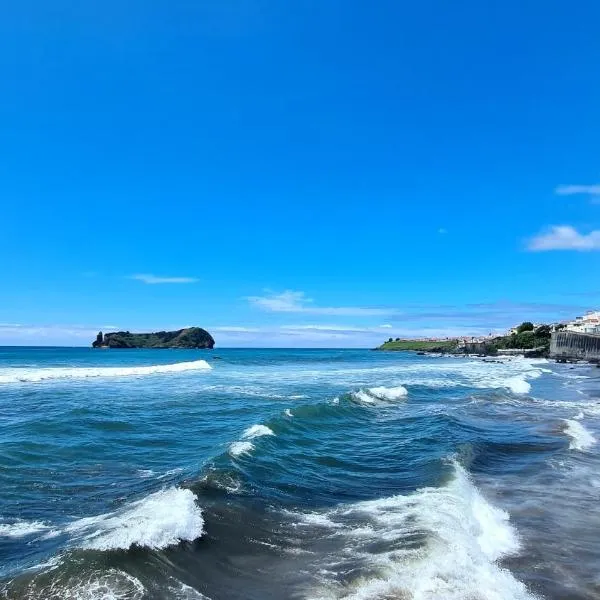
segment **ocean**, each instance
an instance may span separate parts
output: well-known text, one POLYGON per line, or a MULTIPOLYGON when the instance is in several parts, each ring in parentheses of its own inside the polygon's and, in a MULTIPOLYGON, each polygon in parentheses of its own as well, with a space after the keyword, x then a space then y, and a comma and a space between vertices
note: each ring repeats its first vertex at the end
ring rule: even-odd
POLYGON ((95 350, 80 348, 0 348, 0 597, 11 599, 209 599, 213 600, 318 599, 453 600, 600 599, 600 370, 586 365, 558 365, 542 359, 480 359, 350 350, 95 350))

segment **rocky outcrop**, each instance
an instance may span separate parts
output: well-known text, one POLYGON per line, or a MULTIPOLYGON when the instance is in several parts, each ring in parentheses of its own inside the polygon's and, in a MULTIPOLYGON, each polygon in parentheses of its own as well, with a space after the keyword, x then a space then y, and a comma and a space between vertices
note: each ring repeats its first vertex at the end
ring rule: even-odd
POLYGON ((215 344, 213 337, 204 329, 197 327, 193 327, 174 331, 164 331, 149 333, 132 333, 128 331, 104 334, 99 332, 96 339, 92 344, 92 348, 119 348, 123 349, 130 348, 178 348, 201 349, 212 349, 215 344))

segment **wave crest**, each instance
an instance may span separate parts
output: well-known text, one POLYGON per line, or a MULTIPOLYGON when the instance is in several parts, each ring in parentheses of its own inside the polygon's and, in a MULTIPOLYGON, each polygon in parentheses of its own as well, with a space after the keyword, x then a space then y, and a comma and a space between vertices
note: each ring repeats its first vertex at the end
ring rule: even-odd
POLYGON ((190 489, 170 488, 149 495, 142 499, 126 506, 122 511, 81 519, 67 526, 64 531, 74 535, 83 549, 101 550, 128 549, 133 546, 138 546, 153 549, 158 549, 177 544, 181 541, 192 541, 202 536, 204 524, 201 508, 196 504, 196 497, 190 489))
POLYGON ((586 450, 596 443, 596 439, 578 420, 572 419, 565 419, 566 426, 564 431, 571 440, 569 445, 569 449, 581 451, 586 450))
POLYGON ((406 496, 398 496, 346 505, 328 512, 316 519, 314 514, 301 515, 303 523, 329 529, 332 537, 344 539, 343 556, 333 556, 331 565, 325 565, 326 573, 342 573, 345 568, 345 561, 359 559, 369 564, 369 575, 342 583, 335 576, 314 596, 360 600, 397 597, 402 598, 460 600, 467 598, 529 600, 534 598, 524 585, 496 563, 500 558, 517 553, 519 549, 519 540, 506 512, 488 503, 472 482, 465 469, 456 463, 454 477, 448 484, 439 488, 424 488, 406 496))
POLYGON ((0 384, 22 383, 29 382, 40 382, 48 380, 58 380, 83 379, 101 377, 122 377, 143 376, 157 374, 169 374, 200 370, 209 370, 213 368, 204 360, 199 360, 170 364, 128 367, 52 367, 36 369, 27 369, 23 368, 3 370, 0 374, 0 384))

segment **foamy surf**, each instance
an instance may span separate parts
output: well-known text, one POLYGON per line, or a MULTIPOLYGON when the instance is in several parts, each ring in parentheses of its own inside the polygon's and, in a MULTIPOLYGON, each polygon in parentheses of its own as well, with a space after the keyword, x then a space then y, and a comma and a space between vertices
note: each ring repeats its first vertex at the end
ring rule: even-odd
POLYGON ((323 588, 314 591, 307 597, 314 599, 372 600, 396 597, 417 600, 463 600, 467 598, 482 600, 530 600, 535 597, 507 570, 500 567, 496 561, 519 551, 519 540, 506 512, 490 504, 476 488, 463 468, 456 463, 454 478, 441 488, 425 488, 406 496, 398 496, 341 507, 327 513, 320 519, 304 514, 301 521, 330 528, 333 537, 343 535, 345 541, 342 555, 332 557, 331 564, 323 564, 324 579, 331 579, 323 588), (357 559, 369 565, 368 575, 341 582, 330 574, 340 574, 357 559))
POLYGON ((203 370, 209 370, 213 368, 204 360, 199 360, 171 364, 129 367, 74 367, 70 368, 54 367, 35 369, 23 368, 3 370, 0 374, 0 384, 39 382, 51 380, 63 380, 108 377, 114 378, 144 376, 158 374, 172 374, 203 370))
POLYGON ((514 377, 506 380, 506 385, 513 393, 518 394, 526 394, 530 392, 531 388, 531 384, 526 381, 523 377, 514 377))
POLYGON ((406 388, 402 386, 390 387, 379 386, 379 387, 368 388, 359 390, 352 393, 352 397, 359 402, 369 404, 376 404, 382 401, 396 401, 404 398, 409 394, 406 388))
POLYGON ((195 495, 191 490, 174 487, 156 492, 126 506, 121 511, 78 520, 64 528, 64 532, 69 533, 80 547, 86 549, 103 550, 128 549, 133 546, 158 549, 177 544, 182 541, 193 541, 203 534, 204 523, 201 508, 197 505, 195 495))
POLYGON ((47 524, 41 521, 32 521, 18 520, 11 523, 0 523, 0 537, 15 538, 22 538, 30 536, 47 531, 52 528, 47 524))
POLYGON ((96 569, 88 574, 70 575, 57 575, 49 579, 33 579, 28 586, 26 591, 28 600, 142 600, 145 596, 146 591, 140 580, 124 571, 114 568, 103 570, 96 569))
POLYGON ((596 439, 578 420, 572 419, 565 419, 566 426, 564 431, 570 439, 569 448, 573 450, 582 451, 586 450, 596 443, 596 439))

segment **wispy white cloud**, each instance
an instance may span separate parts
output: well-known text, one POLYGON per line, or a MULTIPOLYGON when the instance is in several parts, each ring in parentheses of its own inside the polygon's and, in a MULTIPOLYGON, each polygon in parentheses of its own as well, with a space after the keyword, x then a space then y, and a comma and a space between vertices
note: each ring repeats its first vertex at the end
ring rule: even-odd
POLYGON ((334 307, 320 306, 313 305, 313 299, 308 297, 305 292, 299 291, 287 290, 280 293, 270 293, 265 296, 253 296, 246 298, 252 305, 264 311, 282 313, 299 313, 316 315, 337 316, 380 316, 393 314, 396 310, 388 308, 372 307, 348 306, 338 306, 334 307))
POLYGON ((257 333, 261 331, 259 328, 254 327, 232 326, 218 326, 210 328, 209 327, 210 331, 216 331, 226 333, 257 333))
POLYGON ((152 274, 136 274, 131 276, 128 278, 135 280, 140 281, 146 284, 185 284, 194 283, 198 281, 198 279, 194 277, 170 277, 156 276, 152 274))
POLYGON ((584 251, 600 250, 600 230, 594 230, 587 234, 579 233, 574 227, 565 225, 551 227, 549 231, 534 237, 530 240, 527 246, 528 250, 533 251, 567 250, 584 251))
MULTIPOLYGON (((356 348, 370 348, 378 346, 389 337, 446 337, 480 335, 487 334, 493 331, 486 327, 460 326, 435 326, 413 327, 398 326, 383 332, 379 326, 367 327, 348 325, 325 325, 316 323, 314 324, 286 325, 275 327, 267 327, 258 329, 256 333, 237 331, 218 332, 218 328, 211 328, 220 335, 215 335, 217 346, 222 347, 232 346, 241 347, 287 347, 356 348)), ((498 333, 505 330, 498 328, 498 333)))
POLYGON ((600 197, 600 184, 594 184, 590 185, 559 185, 555 190, 555 194, 565 196, 574 195, 585 195, 594 197, 596 196, 600 197))
POLYGON ((111 329, 107 327, 77 325, 64 325, 58 324, 46 325, 6 323, 0 325, 0 345, 73 345, 78 346, 91 344, 99 330, 111 329))
POLYGON ((392 328, 393 326, 391 324, 387 323, 386 324, 382 324, 378 326, 381 328, 392 328))

